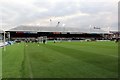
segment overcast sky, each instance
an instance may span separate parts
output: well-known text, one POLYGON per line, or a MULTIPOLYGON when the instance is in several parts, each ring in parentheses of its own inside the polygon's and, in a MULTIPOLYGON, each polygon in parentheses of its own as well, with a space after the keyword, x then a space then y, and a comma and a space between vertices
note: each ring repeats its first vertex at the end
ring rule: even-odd
POLYGON ((108 29, 106 28, 110 27, 111 30, 117 30, 118 24, 118 20, 117 22, 118 16, 118 1, 120 0, 0 0, 0 25, 2 25, 1 29, 2 28, 7 29, 11 28, 15 26, 22 25, 32 25, 51 26, 56 26, 57 22, 60 21, 60 26, 69 27, 78 27, 84 30, 88 30, 91 24, 92 27, 95 26, 108 29), (50 24, 50 20, 51 18, 51 22, 50 24))

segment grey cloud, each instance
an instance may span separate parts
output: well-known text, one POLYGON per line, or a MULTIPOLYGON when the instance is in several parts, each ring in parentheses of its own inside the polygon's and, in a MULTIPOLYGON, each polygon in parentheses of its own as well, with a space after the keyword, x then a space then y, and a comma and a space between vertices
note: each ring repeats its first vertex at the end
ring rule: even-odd
MULTIPOLYGON (((101 26, 109 25, 114 27, 111 28, 116 28, 117 20, 110 21, 106 21, 107 19, 107 17, 117 18, 117 12, 116 5, 114 5, 108 2, 109 3, 103 2, 89 2, 82 0, 71 0, 69 1, 59 0, 54 3, 50 3, 49 4, 50 0, 43 0, 45 1, 37 0, 33 0, 31 3, 25 4, 19 4, 19 2, 15 3, 17 2, 12 3, 6 2, 0 3, 0 9, 2 12, 2 14, 0 14, 3 18, 4 23, 8 24, 12 24, 17 25, 29 23, 34 23, 34 22, 39 20, 40 19, 46 19, 52 17, 62 17, 74 14, 78 12, 80 12, 85 13, 90 15, 88 16, 79 16, 71 19, 65 20, 64 19, 62 23, 64 23, 69 27, 79 27, 87 29, 88 28, 90 24, 101 26), (48 9, 48 11, 42 12, 41 12, 36 9, 39 9, 42 8, 48 9), (106 14, 107 13, 109 14, 106 14)), ((24 1, 22 2, 24 3, 24 1)))

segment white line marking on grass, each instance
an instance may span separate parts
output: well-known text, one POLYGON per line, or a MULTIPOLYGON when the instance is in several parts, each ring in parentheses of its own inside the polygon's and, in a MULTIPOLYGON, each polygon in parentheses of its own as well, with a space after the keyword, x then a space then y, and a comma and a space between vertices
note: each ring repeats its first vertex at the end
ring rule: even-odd
POLYGON ((30 74, 30 78, 34 78, 33 77, 32 69, 29 57, 29 55, 26 55, 27 61, 28 62, 28 66, 30 74))

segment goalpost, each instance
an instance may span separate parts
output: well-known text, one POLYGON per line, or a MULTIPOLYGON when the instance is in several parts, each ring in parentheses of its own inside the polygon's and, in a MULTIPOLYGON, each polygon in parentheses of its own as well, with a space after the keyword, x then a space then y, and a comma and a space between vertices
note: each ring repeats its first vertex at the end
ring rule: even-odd
POLYGON ((38 41, 39 43, 43 43, 43 40, 45 40, 47 44, 47 36, 40 36, 42 37, 38 37, 38 41))
POLYGON ((41 43, 43 42, 43 37, 38 37, 38 42, 41 43))

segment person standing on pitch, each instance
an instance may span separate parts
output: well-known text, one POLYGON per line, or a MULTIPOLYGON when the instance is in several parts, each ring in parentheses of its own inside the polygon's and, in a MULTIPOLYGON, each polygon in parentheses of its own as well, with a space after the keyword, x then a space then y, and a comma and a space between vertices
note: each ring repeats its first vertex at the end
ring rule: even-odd
POLYGON ((46 40, 44 38, 43 43, 44 45, 46 41, 46 40))

